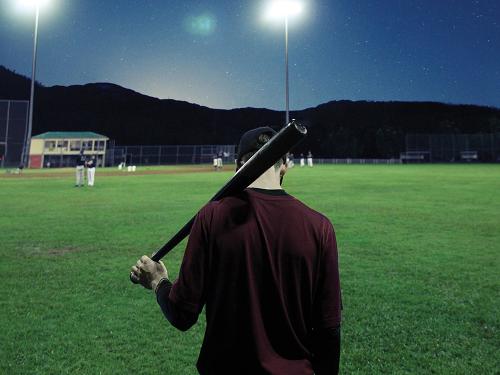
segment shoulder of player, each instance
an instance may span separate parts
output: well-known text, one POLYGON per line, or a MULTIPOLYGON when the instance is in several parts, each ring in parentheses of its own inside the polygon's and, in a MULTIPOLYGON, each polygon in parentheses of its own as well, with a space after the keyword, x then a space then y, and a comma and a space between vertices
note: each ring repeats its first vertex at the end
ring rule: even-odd
POLYGON ((210 218, 216 215, 224 215, 228 212, 236 207, 240 206, 244 204, 248 203, 248 198, 247 193, 243 192, 232 196, 226 197, 216 201, 211 201, 204 205, 200 210, 200 214, 206 218, 210 218))
POLYGON ((312 208, 300 200, 294 197, 293 197, 297 203, 301 208, 303 211, 304 216, 308 216, 318 222, 321 222, 322 225, 327 226, 332 226, 332 224, 329 218, 324 214, 312 208))
POLYGON ((237 204, 242 201, 246 201, 249 199, 245 199, 244 194, 245 193, 241 193, 234 196, 228 196, 216 201, 211 201, 204 205, 202 209, 206 212, 216 211, 219 210, 223 210, 224 208, 234 206, 232 205, 237 204))

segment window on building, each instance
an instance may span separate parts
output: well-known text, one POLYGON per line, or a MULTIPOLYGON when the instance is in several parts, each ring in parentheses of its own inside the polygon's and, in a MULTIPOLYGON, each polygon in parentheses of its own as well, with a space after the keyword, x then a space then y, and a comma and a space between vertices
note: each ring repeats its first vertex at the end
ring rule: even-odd
POLYGON ((73 151, 78 151, 80 150, 82 145, 81 142, 82 141, 76 140, 72 141, 70 141, 70 150, 73 151))
POLYGON ((99 151, 105 150, 104 149, 105 145, 105 141, 95 141, 94 150, 99 151))
POLYGON ((57 142, 57 148, 66 151, 68 147, 68 141, 64 141, 60 140, 58 141, 57 142))
POLYGON ((45 141, 45 146, 44 144, 45 150, 52 151, 55 149, 56 145, 56 141, 45 141))
POLYGON ((85 150, 92 150, 93 146, 93 141, 91 140, 86 140, 82 142, 82 148, 85 150))

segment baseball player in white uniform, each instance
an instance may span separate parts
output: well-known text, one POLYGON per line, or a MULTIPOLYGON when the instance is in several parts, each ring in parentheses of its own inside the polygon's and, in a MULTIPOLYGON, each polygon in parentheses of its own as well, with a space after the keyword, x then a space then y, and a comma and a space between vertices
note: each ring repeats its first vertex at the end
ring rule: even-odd
POLYGON ((95 156, 92 156, 90 160, 88 161, 87 162, 87 182, 89 187, 90 187, 94 186, 95 172, 95 156))
POLYGON ((313 157, 311 151, 309 151, 307 157, 307 163, 309 167, 313 167, 313 157))
POLYGON ((76 167, 76 182, 75 187, 80 187, 84 186, 84 177, 85 157, 83 151, 84 150, 81 150, 77 160, 76 167))

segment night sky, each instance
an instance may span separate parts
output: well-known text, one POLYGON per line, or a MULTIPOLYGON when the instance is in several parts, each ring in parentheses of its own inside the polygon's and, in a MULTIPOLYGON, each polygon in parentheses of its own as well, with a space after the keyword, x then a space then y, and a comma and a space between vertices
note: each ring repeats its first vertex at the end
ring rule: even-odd
MULTIPOLYGON (((40 14, 37 80, 46 86, 80 84, 95 82, 111 82, 151 96, 183 100, 214 108, 261 107, 282 110, 284 106, 284 22, 264 20, 264 1, 238 0, 201 1, 133 0, 53 0, 40 14)), ((290 108, 296 110, 314 106, 332 100, 377 100, 438 101, 450 103, 477 104, 500 107, 500 0, 334 0, 304 1, 304 12, 289 22, 290 108)), ((32 39, 34 12, 21 12, 13 5, 16 0, 0 0, 0 64, 31 77, 32 39)))

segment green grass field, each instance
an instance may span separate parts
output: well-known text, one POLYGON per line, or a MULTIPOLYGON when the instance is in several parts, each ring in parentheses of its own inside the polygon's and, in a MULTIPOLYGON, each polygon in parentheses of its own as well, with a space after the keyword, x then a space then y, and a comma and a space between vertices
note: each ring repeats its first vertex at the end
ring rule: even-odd
MULTIPOLYGON (((330 218, 336 229, 339 249, 344 309, 343 313, 341 374, 500 374, 500 165, 407 165, 375 166, 337 165, 291 170, 283 185, 287 191, 330 218)), ((164 319, 152 293, 129 283, 129 267, 142 255, 152 253, 183 225, 231 176, 232 172, 105 176, 98 168, 95 188, 75 188, 73 173, 44 177, 38 172, 26 171, 24 176, 8 177, 0 170, 0 272, 2 279, 0 290, 0 374, 196 374, 195 365, 204 330, 204 318, 187 333, 176 331, 164 319)), ((183 253, 183 243, 164 259, 172 277, 176 276, 183 253)))

